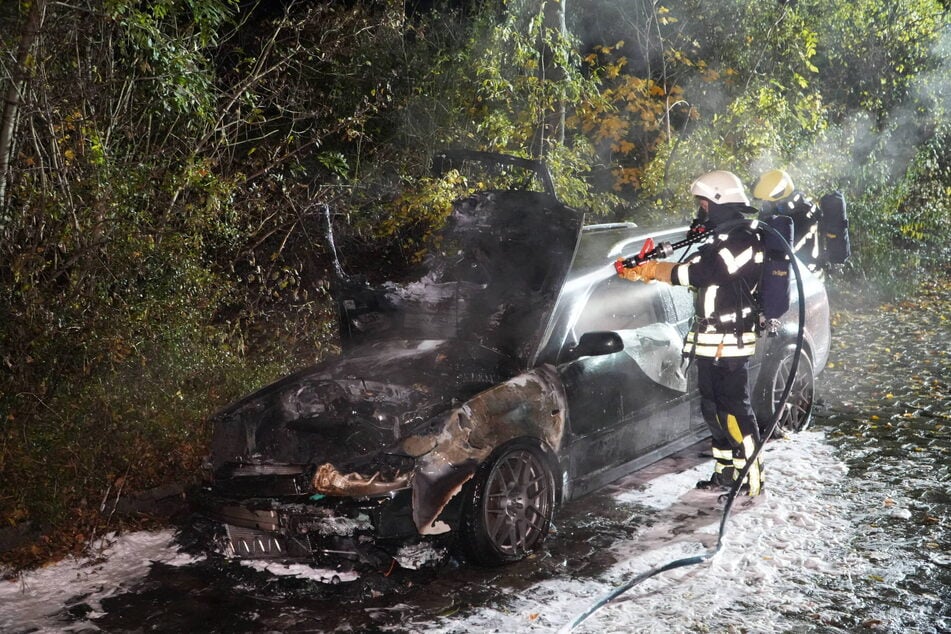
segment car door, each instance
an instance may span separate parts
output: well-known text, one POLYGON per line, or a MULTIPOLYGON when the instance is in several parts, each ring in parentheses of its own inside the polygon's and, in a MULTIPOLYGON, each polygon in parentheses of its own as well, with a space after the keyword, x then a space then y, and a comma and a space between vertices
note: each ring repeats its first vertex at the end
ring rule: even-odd
POLYGON ((623 475, 632 463, 688 432, 690 424, 686 398, 687 380, 682 371, 682 333, 669 322, 665 302, 670 302, 663 285, 634 283, 612 276, 596 284, 577 316, 559 359, 566 360, 557 366, 567 396, 571 471, 576 477, 573 487, 576 496, 623 475), (572 348, 584 333, 606 331, 617 333, 624 345, 619 352, 575 358, 572 348))
MULTIPOLYGON (((689 329, 693 326, 695 313, 693 292, 682 286, 667 286, 665 290, 664 307, 669 321, 677 330, 683 339, 689 329)), ((700 403, 696 365, 690 360, 686 360, 684 373, 687 379, 687 390, 683 397, 684 403, 679 403, 673 406, 684 419, 690 421, 690 428, 694 434, 704 435, 709 432, 700 410, 700 403)))

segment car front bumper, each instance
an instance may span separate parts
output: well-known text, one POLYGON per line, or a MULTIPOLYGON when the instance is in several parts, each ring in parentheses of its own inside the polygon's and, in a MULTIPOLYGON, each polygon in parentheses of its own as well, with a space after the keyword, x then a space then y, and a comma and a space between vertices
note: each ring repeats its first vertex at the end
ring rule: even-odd
POLYGON ((329 567, 340 567, 349 562, 379 566, 390 560, 397 544, 416 535, 409 503, 410 491, 403 491, 383 497, 358 499, 303 496, 239 499, 221 495, 209 486, 193 494, 193 502, 199 514, 209 520, 215 528, 207 538, 212 548, 228 557, 259 560, 306 561, 329 567))

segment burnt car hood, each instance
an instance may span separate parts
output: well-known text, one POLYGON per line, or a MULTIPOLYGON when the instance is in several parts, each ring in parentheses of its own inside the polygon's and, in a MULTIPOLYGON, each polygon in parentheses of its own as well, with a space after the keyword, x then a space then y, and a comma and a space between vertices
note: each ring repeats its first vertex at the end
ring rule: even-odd
POLYGON ((531 368, 577 246, 584 215, 549 195, 523 191, 484 191, 456 202, 419 269, 405 280, 372 286, 360 279, 342 276, 335 289, 343 352, 337 357, 292 375, 254 393, 214 417, 211 460, 216 472, 227 464, 269 463, 305 465, 332 464, 339 469, 355 469, 381 450, 389 449, 398 463, 397 442, 414 434, 425 434, 422 428, 432 417, 486 389, 531 368))
POLYGON ((423 432, 431 417, 516 374, 516 369, 509 358, 472 342, 440 340, 397 340, 371 343, 352 349, 347 355, 300 371, 256 392, 215 415, 211 460, 215 471, 228 464, 258 464, 263 463, 295 465, 334 463, 337 467, 354 469, 380 451, 403 452, 397 447, 403 439, 423 432))
POLYGON ((341 344, 344 350, 368 341, 398 339, 444 339, 472 341, 511 357, 524 371, 534 366, 538 349, 546 333, 553 306, 570 268, 583 223, 583 213, 541 193, 518 191, 486 191, 456 202, 421 266, 406 280, 371 286, 358 277, 338 279, 333 293, 337 303, 341 344))

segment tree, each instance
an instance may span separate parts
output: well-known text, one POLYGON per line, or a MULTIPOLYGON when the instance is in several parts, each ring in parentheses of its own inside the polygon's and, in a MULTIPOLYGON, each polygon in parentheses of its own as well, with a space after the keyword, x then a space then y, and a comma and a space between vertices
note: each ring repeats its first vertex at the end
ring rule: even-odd
POLYGON ((29 6, 29 10, 21 31, 16 55, 11 72, 3 73, 8 77, 0 122, 0 221, 6 206, 6 187, 11 155, 13 149, 18 110, 23 98, 24 87, 32 75, 31 70, 34 64, 32 53, 36 41, 42 27, 46 12, 47 0, 34 0, 29 6))
POLYGON ((937 0, 904 0, 884 3, 873 0, 858 0, 854 2, 816 3, 810 10, 824 27, 818 30, 817 56, 815 62, 823 79, 823 89, 830 104, 834 106, 837 119, 842 119, 857 111, 867 111, 874 115, 879 125, 899 106, 913 96, 912 87, 921 74, 936 69, 937 58, 934 47, 941 32, 947 30, 947 9, 937 0))
MULTIPOLYGON (((567 60, 558 59, 559 50, 558 43, 567 41, 568 34, 565 20, 567 0, 542 0, 543 21, 538 35, 542 61, 539 66, 543 82, 561 82, 567 79, 564 67, 567 60)), ((541 158, 547 154, 548 139, 557 144, 563 144, 565 140, 565 124, 566 104, 564 99, 557 99, 550 112, 546 114, 533 143, 533 154, 541 158)))

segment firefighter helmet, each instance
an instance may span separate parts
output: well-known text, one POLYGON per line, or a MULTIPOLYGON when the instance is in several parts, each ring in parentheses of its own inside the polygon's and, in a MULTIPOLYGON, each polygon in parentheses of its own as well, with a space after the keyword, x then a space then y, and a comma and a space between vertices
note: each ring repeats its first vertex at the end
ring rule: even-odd
POLYGON ((776 201, 786 198, 792 194, 794 190, 794 184, 792 179, 788 173, 780 169, 774 169, 766 172, 761 175, 754 186, 753 193, 754 198, 767 201, 776 201))
POLYGON ((737 203, 750 205, 741 180, 734 174, 728 171, 716 170, 705 174, 696 179, 690 187, 690 194, 705 198, 716 204, 737 203))

